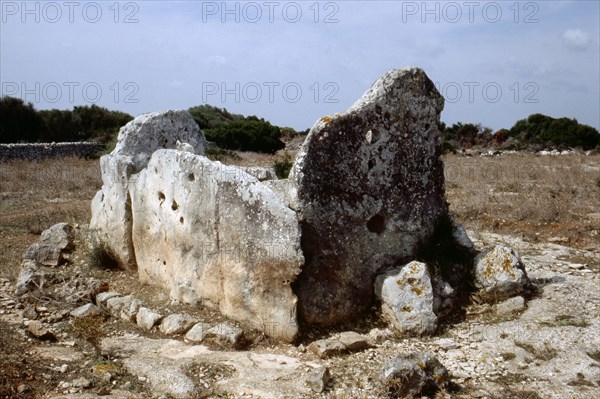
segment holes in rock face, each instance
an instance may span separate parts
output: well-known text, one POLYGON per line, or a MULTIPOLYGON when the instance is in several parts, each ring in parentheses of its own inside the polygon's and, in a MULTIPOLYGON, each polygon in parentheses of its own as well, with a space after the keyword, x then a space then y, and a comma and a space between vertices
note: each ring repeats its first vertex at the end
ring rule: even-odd
POLYGON ((192 173, 191 172, 188 176, 188 180, 191 181, 195 181, 195 175, 192 173))
POLYGON ((384 216, 380 214, 375 214, 367 223, 367 227, 370 232, 375 232, 373 233, 381 234, 385 229, 385 218, 384 216))
POLYGON ((172 202, 171 209, 174 211, 178 209, 178 205, 176 201, 174 199, 172 202))
POLYGON ((430 124, 426 123, 428 124, 425 124, 425 128, 427 131, 430 127, 430 124))
POLYGON ((370 159, 368 162, 368 169, 371 170, 376 164, 376 163, 374 159, 370 159))
POLYGON ((159 192, 158 194, 158 198, 161 204, 165 201, 165 197, 166 198, 164 193, 163 192, 159 192))
POLYGON ((163 265, 167 266, 166 265, 166 261, 163 261, 163 265))
POLYGON ((182 225, 184 222, 184 218, 182 217, 180 217, 179 221, 182 225))

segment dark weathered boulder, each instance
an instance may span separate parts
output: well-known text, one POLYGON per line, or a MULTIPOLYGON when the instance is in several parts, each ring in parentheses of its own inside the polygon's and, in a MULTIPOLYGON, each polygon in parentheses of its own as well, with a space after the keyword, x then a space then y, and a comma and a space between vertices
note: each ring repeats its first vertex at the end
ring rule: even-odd
POLYGON ((381 78, 346 112, 321 118, 312 128, 296 159, 290 178, 297 191, 297 201, 293 206, 298 210, 302 231, 302 248, 307 262, 294 287, 299 298, 298 311, 304 323, 329 325, 352 318, 366 309, 371 303, 375 278, 382 271, 415 259, 417 253, 432 236, 441 220, 448 220, 448 207, 444 197, 444 176, 438 141, 438 124, 444 101, 432 82, 420 68, 401 68, 389 71, 381 78))
POLYGON ((410 398, 420 398, 423 396, 432 397, 439 390, 444 389, 448 386, 449 380, 449 375, 446 369, 433 354, 424 352, 396 357, 387 362, 380 373, 380 380, 384 386, 393 397, 410 398))

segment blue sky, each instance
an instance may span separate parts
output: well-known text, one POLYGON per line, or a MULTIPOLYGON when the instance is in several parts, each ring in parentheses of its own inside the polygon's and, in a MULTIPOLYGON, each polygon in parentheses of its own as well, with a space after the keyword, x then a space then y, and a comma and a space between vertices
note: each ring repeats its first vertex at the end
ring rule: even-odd
POLYGON ((0 78, 2 93, 31 101, 38 109, 65 108, 93 103, 134 114, 208 103, 238 113, 259 115, 279 125, 307 129, 321 116, 348 109, 387 69, 408 65, 421 66, 447 99, 442 118, 448 125, 457 121, 479 123, 494 129, 511 126, 517 120, 537 112, 557 117, 567 116, 600 129, 600 1, 443 1, 266 1, 244 2, 200 1, 143 1, 49 2, 0 1, 0 78))

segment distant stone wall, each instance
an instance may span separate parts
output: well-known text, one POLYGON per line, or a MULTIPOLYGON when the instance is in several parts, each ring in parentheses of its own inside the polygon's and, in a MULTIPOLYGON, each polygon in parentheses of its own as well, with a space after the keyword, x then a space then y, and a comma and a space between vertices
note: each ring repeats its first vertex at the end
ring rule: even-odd
POLYGON ((104 146, 96 142, 68 142, 66 143, 37 143, 15 144, 0 144, 0 162, 16 159, 36 160, 74 156, 87 158, 95 155, 104 150, 104 146))

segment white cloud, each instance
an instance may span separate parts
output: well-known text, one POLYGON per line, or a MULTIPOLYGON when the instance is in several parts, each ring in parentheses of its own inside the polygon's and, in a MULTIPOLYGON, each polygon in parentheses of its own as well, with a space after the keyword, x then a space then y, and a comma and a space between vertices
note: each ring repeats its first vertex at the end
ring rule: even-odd
POLYGON ((564 42, 568 48, 575 50, 584 50, 591 44, 592 40, 590 35, 580 29, 568 29, 563 33, 562 37, 564 42))

